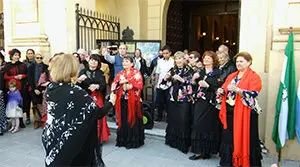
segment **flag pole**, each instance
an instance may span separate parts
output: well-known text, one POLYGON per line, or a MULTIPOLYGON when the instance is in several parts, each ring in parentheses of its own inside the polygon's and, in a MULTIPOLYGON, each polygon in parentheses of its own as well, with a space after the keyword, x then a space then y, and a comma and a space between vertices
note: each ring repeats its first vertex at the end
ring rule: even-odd
POLYGON ((279 148, 278 153, 278 161, 277 166, 280 167, 281 167, 281 148, 279 148))

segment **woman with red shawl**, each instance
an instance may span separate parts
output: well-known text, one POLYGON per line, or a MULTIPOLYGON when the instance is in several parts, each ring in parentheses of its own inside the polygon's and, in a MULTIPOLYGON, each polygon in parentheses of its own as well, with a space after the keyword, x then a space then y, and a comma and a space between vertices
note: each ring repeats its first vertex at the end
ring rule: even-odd
POLYGON ((134 64, 133 58, 129 56, 124 56, 122 62, 124 70, 120 71, 115 78, 112 84, 111 89, 116 95, 116 113, 117 123, 118 127, 117 132, 116 146, 121 147, 126 147, 127 149, 134 148, 138 148, 144 144, 144 129, 142 119, 143 115, 141 109, 141 91, 143 88, 143 79, 141 74, 138 69, 133 68, 134 64))
MULTIPOLYGON (((96 54, 92 54, 88 62, 88 68, 82 69, 79 74, 79 78, 77 80, 78 84, 89 93, 91 97, 93 97, 97 105, 101 108, 104 106, 104 95, 106 88, 106 84, 105 80, 104 73, 100 70, 101 66, 100 56, 96 54)), ((98 137, 101 143, 108 140, 109 138, 110 132, 107 123, 106 117, 101 118, 103 119, 99 119, 97 125, 98 137)))
POLYGON ((222 87, 217 90, 217 94, 222 100, 219 116, 223 125, 222 144, 221 142, 220 157, 221 157, 220 164, 222 166, 239 166, 237 167, 261 166, 261 149, 259 144, 258 125, 258 115, 261 111, 256 99, 258 94, 262 88, 262 81, 259 75, 250 68, 252 62, 252 58, 250 54, 246 52, 242 52, 235 55, 237 71, 229 75, 222 87))

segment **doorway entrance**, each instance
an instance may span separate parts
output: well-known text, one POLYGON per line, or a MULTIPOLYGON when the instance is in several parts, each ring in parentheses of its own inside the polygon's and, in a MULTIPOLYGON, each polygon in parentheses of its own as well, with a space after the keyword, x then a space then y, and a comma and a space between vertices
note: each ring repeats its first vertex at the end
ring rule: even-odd
POLYGON ((224 44, 228 46, 234 55, 238 50, 239 36, 239 22, 240 0, 198 0, 194 1, 188 0, 171 0, 167 13, 166 24, 166 44, 170 46, 174 51, 187 49, 190 50, 196 50, 202 53, 207 50, 217 51, 219 45, 224 44))

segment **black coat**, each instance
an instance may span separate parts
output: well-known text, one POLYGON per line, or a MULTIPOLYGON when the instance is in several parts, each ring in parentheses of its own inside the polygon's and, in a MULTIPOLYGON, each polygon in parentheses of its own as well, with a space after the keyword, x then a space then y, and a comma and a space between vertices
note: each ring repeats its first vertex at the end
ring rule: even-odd
POLYGON ((46 124, 42 134, 42 142, 46 152, 45 162, 47 167, 64 166, 95 166, 95 162, 96 156, 95 149, 97 149, 97 119, 104 117, 112 106, 112 103, 106 103, 104 107, 101 109, 97 106, 91 97, 80 87, 69 83, 52 83, 48 85, 46 92, 46 101, 48 108, 48 115, 46 124))
POLYGON ((82 82, 77 85, 81 86, 84 89, 90 94, 92 92, 87 88, 92 84, 99 84, 99 89, 97 89, 97 91, 102 93, 105 94, 106 89, 106 85, 104 73, 99 69, 97 69, 93 71, 87 68, 82 70, 81 70, 79 74, 79 77, 84 74, 87 76, 87 79, 86 79, 82 82))
POLYGON ((224 83, 226 79, 229 75, 230 74, 236 71, 236 68, 234 64, 230 61, 226 63, 220 70, 221 70, 220 80, 223 84, 224 83))
POLYGON ((4 79, 4 75, 2 71, 0 71, 0 90, 4 90, 5 86, 4 87, 5 84, 4 79))
MULTIPOLYGON (((31 63, 29 67, 28 68, 28 83, 30 87, 32 90, 36 89, 40 90, 40 91, 44 89, 45 88, 40 87, 36 87, 37 82, 35 80, 35 76, 36 72, 39 72, 35 70, 37 69, 36 68, 37 64, 35 63, 31 63)), ((46 79, 49 80, 49 76, 48 65, 47 65, 43 63, 42 65, 42 69, 40 74, 45 73, 47 77, 46 79)))

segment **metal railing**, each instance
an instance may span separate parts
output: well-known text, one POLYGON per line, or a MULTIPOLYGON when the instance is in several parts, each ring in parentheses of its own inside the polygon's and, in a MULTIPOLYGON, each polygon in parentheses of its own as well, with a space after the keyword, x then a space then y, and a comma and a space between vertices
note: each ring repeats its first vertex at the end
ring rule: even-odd
POLYGON ((76 47, 77 49, 81 48, 84 49, 89 52, 94 49, 98 48, 96 41, 97 40, 101 39, 114 40, 120 40, 120 22, 118 17, 108 15, 99 13, 91 10, 87 10, 80 7, 79 8, 79 4, 76 4, 76 47))

